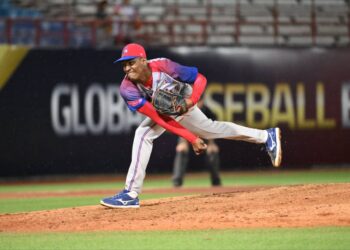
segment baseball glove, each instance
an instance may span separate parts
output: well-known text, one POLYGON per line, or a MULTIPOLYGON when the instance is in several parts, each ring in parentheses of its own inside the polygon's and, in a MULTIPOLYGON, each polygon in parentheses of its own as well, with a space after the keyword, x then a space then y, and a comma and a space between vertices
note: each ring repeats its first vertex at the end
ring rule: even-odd
POLYGON ((183 95, 174 93, 163 89, 158 89, 153 93, 152 103, 156 110, 160 113, 166 115, 181 115, 186 112, 188 111, 187 105, 185 99, 183 95))

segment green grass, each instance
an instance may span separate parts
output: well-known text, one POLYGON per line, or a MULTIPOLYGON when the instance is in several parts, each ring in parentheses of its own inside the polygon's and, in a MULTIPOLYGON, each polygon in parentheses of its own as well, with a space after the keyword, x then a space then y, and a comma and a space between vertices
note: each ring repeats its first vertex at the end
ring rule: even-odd
POLYGON ((118 232, 80 233, 40 233, 42 234, 29 233, 25 234, 5 233, 0 233, 0 249, 12 250, 23 249, 35 249, 37 250, 48 249, 52 250, 57 249, 99 249, 103 250, 114 249, 126 249, 130 250, 137 249, 164 250, 183 249, 214 250, 218 249, 222 250, 229 249, 260 250, 281 250, 285 249, 292 250, 345 250, 350 248, 350 227, 338 227, 336 228, 318 228, 296 229, 255 229, 221 230, 181 231, 118 232))
MULTIPOLYGON (((222 173, 222 181, 224 185, 230 186, 265 185, 289 185, 296 184, 319 183, 333 183, 350 182, 350 170, 340 170, 314 171, 277 171, 279 170, 268 172, 264 171, 256 172, 222 173)), ((120 181, 69 183, 38 184, 18 185, 0 185, 0 192, 29 192, 66 191, 100 190, 112 189, 120 190, 124 185, 124 180, 120 181)), ((185 179, 184 187, 210 187, 209 174, 202 174, 200 175, 187 175, 185 179)), ((165 176, 162 178, 152 178, 152 174, 146 177, 144 184, 144 188, 171 188, 171 176, 165 176)))
MULTIPOLYGON (((125 249, 170 249, 214 249, 275 250, 273 249, 304 250, 341 250, 350 249, 350 227, 323 227, 325 228, 265 229, 210 230, 190 231, 184 231, 108 232, 70 233, 8 233, 5 228, 0 228, 0 250, 25 249, 125 249)), ((319 171, 277 171, 263 172, 222 173, 222 177, 224 186, 271 185, 285 185, 315 183, 333 183, 350 182, 350 169, 319 171)), ((0 213, 27 212, 31 211, 81 206, 98 204, 101 196, 82 197, 22 198, 0 199, 0 213)), ((124 186, 124 181, 70 183, 36 184, 6 185, 0 185, 0 193, 34 192, 38 193, 52 191, 60 192, 98 190, 113 190, 117 191, 124 186)), ((210 187, 209 174, 187 175, 184 187, 210 187)), ((171 181, 170 176, 158 177, 147 176, 144 188, 171 188, 171 181)), ((182 194, 141 194, 141 200, 181 195, 182 194)))
POLYGON ((0 193, 9 192, 37 192, 58 191, 62 192, 71 191, 94 190, 116 189, 124 186, 124 182, 113 182, 110 181, 106 182, 89 182, 83 183, 85 182, 79 183, 63 183, 55 184, 56 183, 49 184, 33 184, 27 183, 29 184, 13 185, 0 185, 0 193))
MULTIPOLYGON (((285 185, 315 183, 331 183, 350 182, 350 170, 303 171, 272 171, 228 173, 222 173, 223 186, 272 185, 285 185)), ((83 196, 79 197, 23 198, 18 198, 0 199, 0 213, 10 213, 43 210, 89 205, 96 205, 103 196, 83 196)), ((49 184, 37 184, 5 185, 0 185, 0 193, 23 192, 47 192, 51 191, 60 192, 97 190, 120 190, 124 185, 124 181, 112 181, 100 182, 55 183, 49 184)), ((210 183, 208 174, 195 175, 191 174, 186 176, 184 187, 209 187, 210 183)), ((154 178, 150 175, 145 181, 144 189, 159 188, 171 188, 171 176, 166 176, 154 178)), ((143 194, 139 197, 143 200, 148 199, 176 196, 184 194, 176 194, 143 194)))
POLYGON ((247 185, 285 185, 304 184, 327 183, 345 183, 350 182, 350 169, 348 170, 338 170, 316 171, 289 171, 263 172, 257 172, 238 175, 232 175, 224 176, 223 181, 225 185, 240 185, 238 186, 247 185))

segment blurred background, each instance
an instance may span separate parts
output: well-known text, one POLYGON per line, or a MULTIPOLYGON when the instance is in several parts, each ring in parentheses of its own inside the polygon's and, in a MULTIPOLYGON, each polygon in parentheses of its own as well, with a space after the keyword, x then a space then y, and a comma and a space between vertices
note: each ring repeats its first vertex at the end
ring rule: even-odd
MULTIPOLYGON (((143 118, 140 114, 129 112, 119 94, 119 85, 123 77, 122 68, 112 62, 120 56, 122 47, 128 42, 137 42, 146 47, 148 58, 166 57, 185 65, 195 66, 209 79, 204 101, 220 121, 231 121, 255 128, 281 127, 283 132, 283 169, 307 169, 325 167, 350 167, 350 0, 132 0, 128 1, 64 0, 0 0, 0 178, 80 174, 125 174, 129 166, 134 131, 143 118)), ((221 171, 252 170, 272 170, 270 162, 263 146, 231 141, 219 140, 221 171)), ((171 173, 177 140, 176 136, 166 133, 156 141, 147 173, 171 173)), ((192 156, 188 167, 191 172, 203 171, 203 160, 192 156)))

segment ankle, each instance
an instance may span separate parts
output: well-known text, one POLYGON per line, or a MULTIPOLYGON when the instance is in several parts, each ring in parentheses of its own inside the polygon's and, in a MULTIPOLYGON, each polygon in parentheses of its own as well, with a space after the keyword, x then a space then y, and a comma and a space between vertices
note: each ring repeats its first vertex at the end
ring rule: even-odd
POLYGON ((135 191, 130 191, 128 194, 130 197, 134 199, 138 197, 138 193, 135 191))

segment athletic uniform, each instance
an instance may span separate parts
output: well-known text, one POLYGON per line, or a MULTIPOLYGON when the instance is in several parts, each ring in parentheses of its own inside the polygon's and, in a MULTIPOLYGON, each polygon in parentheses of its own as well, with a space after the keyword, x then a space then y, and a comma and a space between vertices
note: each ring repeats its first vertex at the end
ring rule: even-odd
POLYGON ((136 130, 132 150, 132 157, 127 176, 125 185, 125 189, 113 196, 102 199, 100 203, 105 206, 115 208, 135 208, 139 207, 139 203, 138 194, 141 193, 147 167, 153 147, 153 141, 156 139, 166 130, 182 137, 192 144, 193 148, 197 150, 201 150, 206 149, 199 138, 204 139, 216 139, 220 138, 234 140, 240 140, 255 143, 265 143, 267 151, 270 156, 273 165, 277 167, 281 164, 282 155, 280 138, 281 133, 279 128, 272 128, 265 130, 254 129, 242 126, 229 122, 214 121, 208 118, 196 105, 206 87, 207 80, 203 75, 199 73, 196 67, 192 67, 184 66, 165 58, 160 58, 146 61, 146 53, 144 49, 141 45, 132 43, 127 45, 123 48, 121 57, 114 62, 123 62, 123 69, 126 73, 131 69, 141 72, 146 75, 151 72, 151 76, 146 83, 132 82, 126 75, 123 80, 120 87, 120 93, 130 110, 139 112, 145 115, 146 119, 142 122, 136 130), (167 116, 159 114, 155 109, 151 103, 154 90, 161 88, 182 95, 191 100, 194 105, 185 113, 180 116, 167 116), (141 58, 141 60, 132 61, 137 58, 141 58))
MULTIPOLYGON (((244 127, 230 122, 222 122, 214 121, 206 117, 198 107, 194 106, 188 112, 181 116, 173 118, 186 129, 182 129, 172 125, 174 121, 171 121, 167 129, 172 132, 192 142, 196 139, 195 135, 205 139, 215 139, 222 138, 236 140, 242 140, 254 143, 265 143, 267 139, 267 131, 244 127)), ((152 78, 145 86, 140 84, 134 84, 125 77, 120 87, 120 92, 130 110, 134 111, 143 108, 146 110, 145 104, 150 102, 152 97, 152 93, 158 86, 162 78, 169 76, 179 81, 184 82, 191 87, 197 77, 198 73, 198 68, 183 66, 166 58, 152 59, 148 62, 152 72, 152 78)), ((149 161, 152 150, 154 139, 158 138, 166 129, 151 119, 151 118, 147 117, 136 130, 132 150, 132 160, 128 172, 125 186, 125 190, 141 192, 147 165, 149 161)), ((196 104, 199 98, 193 87, 193 91, 191 98, 196 104)))

